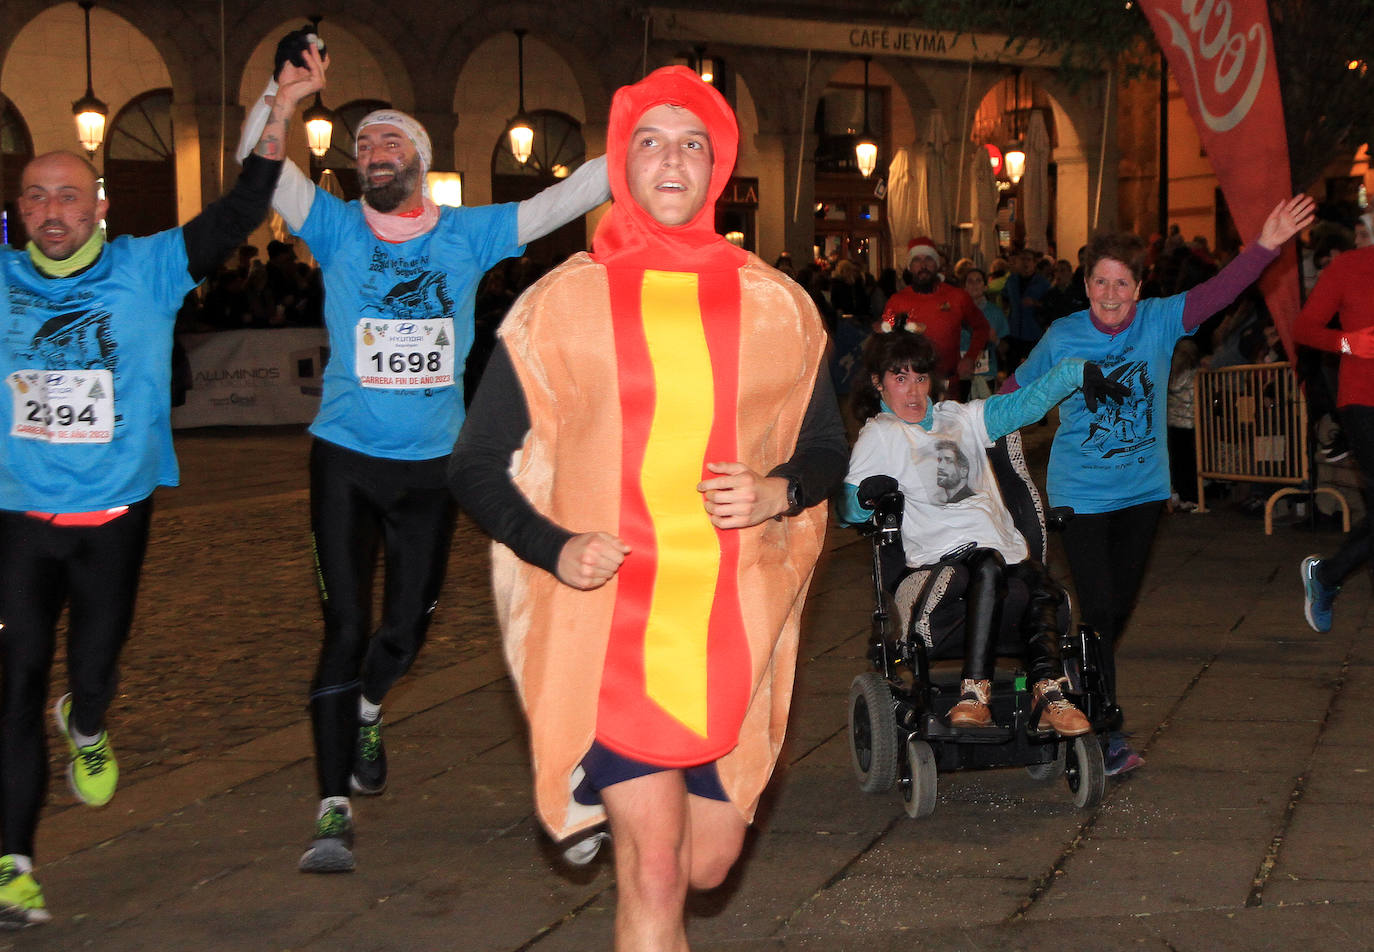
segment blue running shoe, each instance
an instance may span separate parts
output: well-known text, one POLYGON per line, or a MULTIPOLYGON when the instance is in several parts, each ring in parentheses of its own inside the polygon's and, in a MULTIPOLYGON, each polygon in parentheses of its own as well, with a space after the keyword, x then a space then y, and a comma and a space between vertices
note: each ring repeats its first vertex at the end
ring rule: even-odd
POLYGON ((1304 611, 1307 622, 1316 632, 1325 633, 1330 631, 1332 624, 1332 612, 1334 600, 1340 590, 1340 586, 1330 586, 1322 583, 1317 576, 1320 559, 1315 555, 1310 555, 1301 560, 1300 571, 1304 588, 1304 611))
POLYGON ((1110 776, 1117 776, 1128 772, 1142 766, 1145 762, 1143 757, 1129 746, 1124 733, 1113 732, 1110 736, 1104 757, 1105 765, 1105 775, 1110 776))

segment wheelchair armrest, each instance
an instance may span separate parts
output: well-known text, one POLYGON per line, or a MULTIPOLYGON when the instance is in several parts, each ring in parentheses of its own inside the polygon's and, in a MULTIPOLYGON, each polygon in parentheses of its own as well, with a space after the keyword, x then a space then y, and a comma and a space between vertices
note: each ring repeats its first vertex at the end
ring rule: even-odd
POLYGON ((873 475, 863 479, 858 488, 857 500, 860 507, 870 511, 876 509, 880 500, 886 495, 898 492, 898 484, 894 477, 886 475, 873 475))
POLYGON ((1069 506, 1060 506, 1049 509, 1046 514, 1046 524, 1048 529, 1052 531, 1063 531, 1067 525, 1075 517, 1075 510, 1069 506))

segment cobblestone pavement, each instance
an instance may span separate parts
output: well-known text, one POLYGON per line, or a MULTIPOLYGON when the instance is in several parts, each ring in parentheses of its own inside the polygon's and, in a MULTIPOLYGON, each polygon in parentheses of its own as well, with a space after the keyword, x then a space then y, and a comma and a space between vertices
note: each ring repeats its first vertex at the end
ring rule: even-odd
MULTIPOLYGON (((895 795, 862 795, 849 765, 845 696, 865 664, 867 551, 851 533, 833 530, 808 602, 795 702, 786 747, 739 866, 725 887, 693 903, 690 932, 696 952, 876 952, 1080 949, 1178 952, 1374 950, 1374 765, 1369 757, 1374 678, 1367 583, 1353 580, 1339 598, 1334 631, 1317 636, 1302 621, 1297 559, 1338 545, 1338 534, 1282 528, 1265 538, 1260 523, 1223 506, 1214 513, 1166 517, 1136 616, 1119 657, 1123 702, 1147 766, 1110 784, 1099 808, 1076 810, 1063 784, 1037 785, 1020 769, 941 774, 935 814, 910 821, 895 795)), ((308 437, 288 429, 178 434, 186 487, 160 494, 142 596, 110 725, 123 770, 118 797, 102 811, 73 806, 55 758, 53 788, 39 837, 39 874, 56 921, 42 928, 0 934, 0 950, 420 950, 582 952, 608 949, 615 890, 608 862, 568 871, 533 819, 524 731, 494 636, 485 543, 469 523, 461 524, 429 646, 386 704, 392 782, 385 796, 357 801, 359 871, 349 876, 303 877, 294 868, 308 835, 314 788, 304 701, 320 630, 309 552, 305 486, 308 437)), ((1049 428, 1027 431, 1041 459, 1049 428)))

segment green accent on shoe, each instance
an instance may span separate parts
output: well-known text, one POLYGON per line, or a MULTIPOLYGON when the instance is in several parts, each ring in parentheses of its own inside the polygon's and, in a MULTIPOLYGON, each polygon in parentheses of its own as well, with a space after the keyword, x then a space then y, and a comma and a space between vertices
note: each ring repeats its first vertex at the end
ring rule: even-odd
POLYGON ((0 928, 14 929, 49 922, 52 917, 46 908, 41 887, 31 873, 21 873, 13 860, 7 856, 0 859, 0 928))
POLYGON ((382 731, 382 720, 371 722, 360 722, 350 783, 353 792, 369 796, 381 795, 386 788, 388 771, 387 760, 382 731))
POLYGON ((352 872, 355 864, 352 852, 353 836, 353 826, 350 814, 342 807, 331 807, 317 819, 314 839, 299 861, 298 867, 301 872, 322 873, 352 872))
POLYGON ((107 805, 116 793, 119 773, 117 764, 107 732, 102 731, 95 743, 79 748, 71 736, 69 721, 72 704, 71 694, 62 697, 55 706, 54 714, 59 730, 66 740, 71 757, 67 772, 69 785, 74 795, 84 803, 97 807, 107 805))

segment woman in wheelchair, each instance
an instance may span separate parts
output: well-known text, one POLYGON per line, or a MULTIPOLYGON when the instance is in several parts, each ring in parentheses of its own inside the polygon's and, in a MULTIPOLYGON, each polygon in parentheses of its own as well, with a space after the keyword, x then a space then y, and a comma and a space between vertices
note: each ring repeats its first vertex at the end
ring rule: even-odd
POLYGON ((904 497, 901 534, 907 567, 893 593, 905 631, 927 639, 937 647, 964 638, 964 657, 959 700, 948 714, 951 727, 987 727, 993 724, 989 703, 997 647, 1011 637, 1023 657, 1042 724, 1065 736, 1083 735, 1092 729, 1088 720, 1062 693, 1057 641, 1063 593, 1032 554, 1003 498, 985 452, 998 438, 1040 418, 1062 399, 1081 388, 1090 404, 1102 399, 1121 400, 1129 391, 1121 383, 1105 380, 1096 365, 1068 357, 1033 384, 1011 394, 968 402, 932 401, 939 384, 931 375, 938 362, 931 342, 922 335, 897 330, 872 335, 864 350, 864 371, 868 385, 854 395, 854 411, 865 423, 852 452, 840 514, 850 524, 866 521, 869 514, 860 503, 859 485, 870 475, 894 477, 904 497), (927 589, 936 595, 915 603, 927 589))

